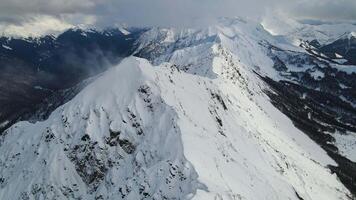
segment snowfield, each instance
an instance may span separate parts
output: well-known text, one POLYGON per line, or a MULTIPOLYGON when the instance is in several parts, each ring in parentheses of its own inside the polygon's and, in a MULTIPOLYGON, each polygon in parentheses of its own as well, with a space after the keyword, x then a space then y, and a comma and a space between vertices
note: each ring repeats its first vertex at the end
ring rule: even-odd
POLYGON ((187 30, 153 29, 141 38, 138 53, 146 55, 151 61, 135 57, 129 57, 100 76, 73 99, 53 112, 47 121, 34 123, 19 122, 0 135, 0 200, 19 199, 183 199, 286 200, 351 199, 351 194, 326 165, 337 165, 320 147, 295 127, 291 121, 270 103, 269 99, 263 91, 269 89, 255 72, 277 78, 279 76, 272 67, 273 63, 259 43, 266 41, 278 45, 284 42, 275 39, 259 25, 247 23, 238 18, 201 31, 187 30))

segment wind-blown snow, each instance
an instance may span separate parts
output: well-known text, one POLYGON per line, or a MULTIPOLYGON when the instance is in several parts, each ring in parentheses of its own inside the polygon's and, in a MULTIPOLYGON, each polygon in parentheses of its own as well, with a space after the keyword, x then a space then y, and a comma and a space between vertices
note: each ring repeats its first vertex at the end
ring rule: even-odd
POLYGON ((202 30, 151 29, 140 40, 137 53, 149 58, 154 67, 145 59, 130 57, 106 72, 69 102, 52 113, 48 120, 34 124, 20 122, 12 126, 0 138, 0 199, 77 199, 247 199, 252 200, 271 199, 348 199, 349 192, 326 166, 336 164, 320 147, 295 127, 291 121, 271 104, 263 91, 268 88, 253 71, 275 77, 280 76, 273 68, 273 63, 260 43, 266 41, 277 44, 281 40, 276 40, 258 24, 249 23, 241 19, 221 21, 220 25, 202 30))

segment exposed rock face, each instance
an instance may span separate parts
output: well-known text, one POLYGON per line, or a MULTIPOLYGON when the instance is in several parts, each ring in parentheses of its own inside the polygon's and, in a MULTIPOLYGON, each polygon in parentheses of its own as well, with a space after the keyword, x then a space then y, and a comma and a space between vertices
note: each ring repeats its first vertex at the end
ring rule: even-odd
POLYGON ((4 155, 1 159, 2 188, 11 188, 18 184, 23 185, 15 190, 2 190, 1 197, 5 199, 10 198, 36 198, 36 194, 46 199, 165 199, 182 198, 191 193, 201 185, 196 181, 197 175, 190 163, 183 156, 182 145, 179 128, 176 124, 177 116, 169 106, 165 104, 159 95, 157 86, 150 79, 143 76, 137 60, 132 58, 124 62, 119 68, 113 68, 95 82, 89 86, 74 99, 51 114, 48 120, 34 124, 23 122, 19 123, 6 131, 2 137, 1 152, 20 152, 10 156, 4 155), (38 192, 33 193, 31 189, 35 184, 38 192), (8 148, 14 141, 18 145, 8 148), (107 83, 113 84, 107 89, 107 83))

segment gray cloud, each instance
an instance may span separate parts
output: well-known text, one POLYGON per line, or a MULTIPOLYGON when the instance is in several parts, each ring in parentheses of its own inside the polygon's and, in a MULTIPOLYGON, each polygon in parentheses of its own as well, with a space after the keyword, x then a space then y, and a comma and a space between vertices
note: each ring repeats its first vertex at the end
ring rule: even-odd
POLYGON ((293 15, 302 18, 311 18, 323 20, 352 20, 356 22, 356 0, 302 0, 289 8, 293 15))
POLYGON ((105 7, 104 18, 106 20, 120 20, 129 24, 140 25, 160 25, 165 26, 178 25, 195 25, 204 22, 208 22, 218 17, 245 16, 245 17, 256 18, 262 13, 265 7, 268 7, 271 2, 275 2, 278 0, 248 0, 250 1, 242 0, 144 0, 118 0, 116 1, 112 1, 110 7, 105 7))
MULTIPOLYGON (((53 22, 51 27, 54 28, 53 24, 64 24, 65 26, 82 24, 102 27, 125 23, 129 25, 140 26, 193 26, 201 24, 208 24, 218 17, 226 17, 241 16, 256 19, 262 18, 266 10, 274 12, 283 12, 294 17, 303 19, 308 18, 326 20, 351 20, 356 21, 356 0, 250 0, 30 0, 0 0, 0 27, 17 26, 22 26, 39 23, 41 18, 49 20, 50 18, 59 22, 53 22)), ((45 29, 45 24, 41 24, 45 29)))
POLYGON ((93 0, 78 0, 74 1, 70 0, 33 0, 29 1, 25 0, 1 0, 0 3, 2 12, 8 13, 18 14, 35 13, 39 12, 43 14, 53 14, 68 13, 72 13, 78 11, 82 11, 89 8, 94 7, 97 3, 93 0))

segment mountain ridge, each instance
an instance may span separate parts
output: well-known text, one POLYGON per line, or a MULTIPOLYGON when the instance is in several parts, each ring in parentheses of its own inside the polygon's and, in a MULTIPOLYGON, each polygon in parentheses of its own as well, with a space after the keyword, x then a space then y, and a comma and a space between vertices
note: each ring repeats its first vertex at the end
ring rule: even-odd
MULTIPOLYGON (((55 110, 46 121, 34 123, 20 122, 5 131, 0 140, 0 151, 5 153, 0 157, 1 175, 0 196, 7 200, 14 196, 23 198, 92 199, 288 199, 353 199, 352 195, 343 183, 336 174, 338 164, 319 143, 296 126, 295 120, 282 111, 292 113, 292 109, 275 105, 273 95, 283 91, 276 87, 272 87, 273 83, 283 84, 291 82, 317 90, 313 83, 324 85, 322 75, 312 75, 310 83, 303 78, 318 70, 328 75, 329 66, 300 47, 296 47, 272 36, 260 26, 240 19, 231 19, 209 29, 175 31, 171 29, 154 29, 143 34, 137 41, 138 48, 134 54, 144 58, 130 57, 125 59, 117 66, 110 69, 90 84, 69 102, 55 110), (270 77, 274 82, 268 82, 262 77, 270 77), (12 185, 22 186, 10 191, 12 185)), ((319 110, 311 108, 307 117, 314 123, 319 110)), ((312 93, 298 96, 294 100, 313 98, 312 93)), ((301 93, 289 86, 293 95, 301 93)), ((353 74, 340 71, 347 78, 353 74)), ((345 87, 354 87, 345 81, 345 87)), ((282 105, 291 101, 280 100, 282 105)), ((323 142, 329 139, 322 135, 323 142)), ((319 92, 326 92, 320 87, 319 92)), ((319 106, 320 100, 315 100, 319 106)))

